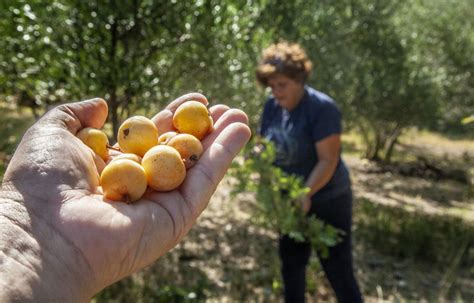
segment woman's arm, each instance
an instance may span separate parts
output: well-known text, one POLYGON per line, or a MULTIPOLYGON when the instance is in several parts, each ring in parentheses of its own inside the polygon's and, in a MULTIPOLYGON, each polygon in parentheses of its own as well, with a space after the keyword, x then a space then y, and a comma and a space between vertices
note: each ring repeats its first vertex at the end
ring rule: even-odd
POLYGON ((318 156, 318 162, 312 171, 306 182, 306 186, 310 188, 308 195, 310 197, 322 188, 331 178, 336 168, 339 161, 340 141, 340 134, 334 134, 320 141, 315 144, 318 156))
POLYGON ((318 157, 318 162, 313 169, 308 178, 305 184, 310 190, 303 202, 303 211, 308 212, 311 204, 310 198, 325 185, 327 184, 333 175, 339 161, 340 143, 340 134, 335 134, 319 141, 315 144, 318 157))

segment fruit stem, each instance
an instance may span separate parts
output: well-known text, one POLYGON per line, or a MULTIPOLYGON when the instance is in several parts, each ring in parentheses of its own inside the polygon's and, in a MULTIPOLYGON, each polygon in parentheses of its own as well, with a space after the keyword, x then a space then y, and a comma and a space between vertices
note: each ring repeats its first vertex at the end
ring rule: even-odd
POLYGON ((111 149, 117 151, 121 151, 120 148, 112 146, 107 144, 106 148, 107 147, 109 149, 111 149))

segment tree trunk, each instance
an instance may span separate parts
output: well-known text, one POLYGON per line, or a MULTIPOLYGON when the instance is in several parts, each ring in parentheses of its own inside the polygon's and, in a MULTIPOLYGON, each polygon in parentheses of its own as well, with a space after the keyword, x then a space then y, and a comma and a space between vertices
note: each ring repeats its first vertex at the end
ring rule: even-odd
POLYGON ((393 152, 395 146, 401 133, 402 129, 399 125, 396 125, 396 126, 392 133, 388 139, 386 146, 384 161, 385 162, 389 163, 391 160, 391 159, 393 152))
POLYGON ((34 117, 35 121, 39 120, 40 116, 38 113, 36 106, 30 106, 31 111, 34 117))
MULTIPOLYGON (((117 77, 116 68, 115 64, 112 65, 113 68, 111 73, 109 76, 109 83, 108 88, 109 86, 110 100, 110 109, 111 121, 113 129, 113 138, 115 138, 118 133, 119 125, 118 113, 119 101, 117 97, 117 77)), ((117 26, 118 20, 114 20, 111 30, 111 38, 110 45, 109 58, 110 62, 116 63, 116 57, 115 59, 116 54, 117 42, 118 42, 117 37, 117 26)))
POLYGON ((365 158, 369 159, 372 153, 373 147, 370 137, 369 131, 362 122, 359 125, 360 131, 364 141, 365 145, 365 158))
POLYGON ((368 158, 369 160, 378 161, 380 160, 380 152, 382 145, 382 141, 381 136, 377 131, 373 131, 375 132, 374 138, 375 136, 374 141, 375 141, 372 146, 372 150, 371 150, 368 158))
POLYGON ((112 123, 113 131, 113 139, 117 135, 119 127, 118 112, 118 102, 115 89, 110 92, 109 107, 110 122, 112 123))

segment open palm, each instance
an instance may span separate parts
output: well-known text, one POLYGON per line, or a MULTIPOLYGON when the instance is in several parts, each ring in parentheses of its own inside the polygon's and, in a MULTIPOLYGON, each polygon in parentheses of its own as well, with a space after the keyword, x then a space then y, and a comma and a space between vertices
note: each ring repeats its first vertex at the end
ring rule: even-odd
MULTIPOLYGON (((48 113, 25 134, 5 174, 4 183, 25 208, 24 215, 29 223, 22 227, 36 239, 40 248, 39 257, 43 265, 51 265, 51 269, 43 274, 50 279, 77 284, 78 290, 67 290, 72 293, 79 292, 82 298, 87 299, 108 285, 146 266, 175 246, 190 229, 199 215, 206 207, 211 196, 234 158, 250 137, 246 114, 219 104, 210 109, 215 122, 215 130, 203 141, 204 153, 196 165, 187 172, 186 180, 177 190, 166 192, 148 191, 142 199, 132 204, 104 201, 99 184, 99 172, 106 164, 74 136, 83 127, 102 128, 108 112, 106 103, 101 98, 60 106, 48 113)), ((192 99, 208 104, 206 98, 199 94, 189 94, 176 99, 163 111, 157 114, 153 119, 161 133, 171 129, 171 115, 178 105, 192 99)))

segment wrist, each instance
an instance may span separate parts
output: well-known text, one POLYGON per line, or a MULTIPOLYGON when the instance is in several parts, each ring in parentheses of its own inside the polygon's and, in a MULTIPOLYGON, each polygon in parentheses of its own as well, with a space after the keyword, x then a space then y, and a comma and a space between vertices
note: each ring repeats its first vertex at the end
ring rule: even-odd
POLYGON ((0 302, 19 301, 62 301, 66 302, 73 301, 84 301, 89 300, 93 293, 87 291, 86 284, 77 269, 80 265, 84 265, 84 260, 70 253, 72 249, 65 246, 62 239, 48 221, 30 209, 26 208, 27 203, 19 198, 21 194, 8 190, 3 185, 0 194, 0 277, 0 302))

